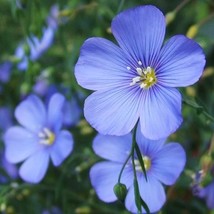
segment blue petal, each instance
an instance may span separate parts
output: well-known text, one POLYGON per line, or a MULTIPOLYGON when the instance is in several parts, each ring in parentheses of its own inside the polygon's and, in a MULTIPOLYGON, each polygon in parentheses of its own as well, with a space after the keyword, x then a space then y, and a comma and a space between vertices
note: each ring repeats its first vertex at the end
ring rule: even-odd
MULTIPOLYGON (((139 186, 140 194, 142 198, 149 208, 150 212, 153 213, 159 211, 164 204, 166 200, 166 197, 163 186, 162 187, 161 183, 152 177, 148 177, 148 181, 146 181, 143 174, 140 175, 142 176, 138 176, 138 182, 139 186)), ((135 202, 134 187, 131 187, 128 193, 125 201, 125 205, 127 209, 133 213, 138 213, 137 210, 137 208, 135 202)), ((145 213, 147 213, 146 212, 142 206, 142 212, 145 213)))
POLYGON ((22 165, 19 172, 21 178, 26 181, 32 183, 39 183, 43 178, 47 170, 49 162, 49 155, 47 151, 43 149, 29 157, 22 165))
POLYGON ((96 136, 93 142, 93 148, 96 154, 103 158, 123 164, 128 156, 131 150, 132 138, 131 134, 130 134, 123 136, 119 136, 99 135, 96 136))
POLYGON ((115 17, 112 23, 112 31, 121 48, 129 53, 136 62, 142 61, 143 67, 152 66, 156 62, 158 54, 161 48, 165 34, 165 18, 160 10, 153 6, 141 6, 131 9, 127 10, 121 13, 115 17))
MULTIPOLYGON (((92 185, 96 192, 99 198, 105 202, 112 202, 117 200, 113 190, 115 184, 117 184, 118 180, 119 173, 122 167, 122 164, 115 163, 109 161, 108 163, 107 161, 105 162, 98 163, 93 166, 90 171, 90 177, 92 185)), ((133 177, 132 168, 130 167, 126 167, 123 172, 121 180, 121 183, 125 184, 128 189, 133 182, 133 177)))
POLYGON ((206 199, 207 205, 210 209, 214 209, 214 182, 213 182, 208 186, 206 188, 207 195, 206 199))
POLYGON ((32 61, 34 61, 41 57, 42 54, 50 47, 53 42, 54 38, 54 31, 51 27, 47 27, 47 28, 43 30, 43 36, 41 40, 40 41, 37 37, 33 36, 27 40, 30 47, 31 52, 31 56, 30 57, 32 61))
POLYGON ((31 95, 25 100, 21 102, 18 106, 15 111, 15 114, 16 118, 21 125, 22 125, 27 129, 31 131, 36 132, 40 131, 41 129, 44 125, 46 121, 46 111, 44 106, 40 99, 36 96, 35 95, 31 95))
POLYGON ((131 90, 125 87, 123 88, 115 88, 108 91, 96 91, 86 99, 84 109, 84 115, 87 120, 96 130, 102 134, 107 135, 124 135, 130 132, 133 128, 137 121, 139 117, 139 113, 142 107, 142 101, 141 103, 142 97, 140 91, 131 90))
POLYGON ((105 39, 99 38, 92 38, 87 40, 86 40, 82 47, 79 59, 75 67, 75 74, 77 81, 82 87, 93 90, 97 90, 106 89, 114 87, 119 86, 123 84, 129 85, 134 75, 127 70, 127 66, 130 66, 126 56, 122 50, 111 42, 105 39))
POLYGON ((164 145, 162 149, 157 153, 155 159, 154 157, 152 161, 151 172, 156 179, 167 185, 171 185, 174 184, 177 179, 180 175, 184 168, 186 161, 186 157, 184 149, 182 148, 180 144, 176 143, 170 143, 165 145, 164 145))
POLYGON ((73 148, 73 139, 71 133, 67 131, 63 130, 58 135, 56 140, 50 149, 50 155, 54 165, 57 166, 59 166, 64 160, 71 152, 73 148))
POLYGON ((180 125, 182 121, 181 110, 181 96, 177 89, 172 88, 168 88, 155 85, 149 91, 145 92, 142 103, 144 103, 141 114, 140 118, 141 130, 144 136, 147 138, 155 140, 168 137, 171 133, 175 132, 180 125))
POLYGON ((142 154, 151 158, 153 158, 156 154, 162 147, 166 139, 155 140, 151 140, 144 137, 141 131, 141 127, 139 122, 137 129, 136 140, 142 154))
POLYGON ((156 69, 157 74, 158 82, 162 85, 170 87, 183 87, 194 84, 199 79, 202 74, 205 64, 205 56, 201 47, 197 43, 190 39, 182 35, 178 35, 171 38, 164 46, 161 51, 160 55, 160 59, 158 65, 156 69))
POLYGON ((62 124, 63 116, 63 111, 62 111, 65 100, 64 96, 58 93, 55 93, 51 98, 49 102, 48 109, 48 126, 51 130, 56 132, 57 131, 61 128, 62 124))
POLYGON ((9 128, 5 134, 4 138, 6 150, 5 151, 7 160, 12 163, 17 163, 25 159, 34 153, 42 148, 42 145, 38 143, 39 140, 36 135, 33 134, 27 130, 23 128, 18 126, 14 126, 14 127, 9 128))
POLYGON ((73 97, 70 101, 66 101, 63 107, 63 124, 66 126, 72 126, 76 125, 79 121, 82 113, 82 111, 76 99, 74 98, 73 97))

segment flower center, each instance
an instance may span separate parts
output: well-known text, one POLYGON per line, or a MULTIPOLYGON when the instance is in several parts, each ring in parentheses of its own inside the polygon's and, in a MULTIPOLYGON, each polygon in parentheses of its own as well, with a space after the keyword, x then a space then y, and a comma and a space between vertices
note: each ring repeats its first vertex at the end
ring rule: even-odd
MULTIPOLYGON (((149 66, 146 68, 137 67, 136 70, 138 75, 132 79, 132 83, 131 81, 130 86, 132 86, 136 84, 137 83, 139 84, 140 88, 147 89, 154 85, 157 81, 156 75, 155 74, 155 70, 149 66)), ((140 67, 142 64, 142 62, 140 61, 138 63, 140 67)), ((129 70, 132 68, 128 67, 126 68, 129 70)))
POLYGON ((52 145, 54 143, 55 139, 55 135, 51 130, 47 128, 42 128, 44 129, 40 132, 39 133, 38 135, 40 139, 39 143, 46 145, 52 145))
MULTIPOLYGON (((151 159, 147 156, 143 156, 143 160, 145 169, 147 172, 151 167, 151 159)), ((135 159, 135 169, 138 171, 142 171, 142 170, 139 160, 135 159)))

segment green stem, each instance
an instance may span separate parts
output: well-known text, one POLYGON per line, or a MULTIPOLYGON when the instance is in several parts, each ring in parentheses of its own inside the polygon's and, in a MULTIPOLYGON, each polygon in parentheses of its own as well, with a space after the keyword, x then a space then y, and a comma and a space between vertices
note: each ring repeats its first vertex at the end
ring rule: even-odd
POLYGON ((121 0, 117 11, 117 14, 120 12, 125 2, 125 0, 121 0))
POLYGON ((139 187, 137 179, 137 174, 135 166, 135 159, 134 155, 136 140, 136 135, 137 123, 134 128, 132 139, 132 143, 131 154, 132 163, 134 175, 134 189, 135 197, 135 201, 138 211, 138 213, 142 213, 142 209, 140 201, 140 196, 139 187))
POLYGON ((122 167, 118 177, 118 183, 120 183, 121 178, 123 171, 125 167, 132 155, 132 152, 130 152, 122 167))
POLYGON ((190 0, 186 0, 182 1, 175 9, 174 12, 176 13, 184 7, 190 0))
POLYGON ((214 117, 208 113, 202 105, 200 105, 194 101, 189 100, 183 97, 183 103, 193 108, 194 108, 199 111, 211 121, 214 122, 214 117))

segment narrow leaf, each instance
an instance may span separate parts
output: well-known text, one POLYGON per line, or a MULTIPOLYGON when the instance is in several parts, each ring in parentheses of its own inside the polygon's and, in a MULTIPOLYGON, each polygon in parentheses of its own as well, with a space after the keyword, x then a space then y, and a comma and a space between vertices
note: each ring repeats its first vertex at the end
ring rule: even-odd
POLYGON ((139 162, 140 162, 141 168, 144 174, 146 180, 147 182, 147 176, 145 167, 144 162, 142 156, 142 155, 138 146, 136 142, 135 145, 135 149, 139 162))
POLYGON ((139 189, 138 183, 136 178, 134 178, 134 189, 135 199, 135 203, 139 212, 142 213, 141 200, 139 189))
POLYGON ((143 199, 140 197, 141 201, 141 204, 145 210, 147 214, 150 214, 150 212, 149 208, 143 199))

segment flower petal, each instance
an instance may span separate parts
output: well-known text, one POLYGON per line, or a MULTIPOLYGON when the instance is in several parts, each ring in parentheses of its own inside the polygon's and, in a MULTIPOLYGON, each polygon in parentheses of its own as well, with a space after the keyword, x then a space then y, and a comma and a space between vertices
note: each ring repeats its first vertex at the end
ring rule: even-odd
POLYGON ((80 56, 77 63, 75 67, 75 74, 77 81, 82 87, 93 90, 101 90, 107 89, 121 85, 121 80, 127 81, 128 86, 133 77, 127 69, 127 66, 129 66, 127 58, 124 52, 117 46, 111 42, 105 39, 99 38, 91 38, 86 40, 81 49, 80 56))
POLYGON ((144 104, 141 115, 140 120, 142 134, 147 138, 155 140, 167 137, 177 129, 180 125, 182 121, 181 110, 181 96, 177 89, 172 88, 168 88, 155 85, 147 92, 143 98, 143 102, 144 104))
POLYGON ((139 110, 141 109, 142 99, 140 91, 134 90, 136 89, 131 90, 128 88, 116 88, 106 91, 96 91, 86 99, 84 109, 84 115, 87 120, 96 130, 102 134, 107 135, 124 135, 130 132, 136 123, 139 117, 139 110))
POLYGON ((206 201, 207 205, 209 208, 210 209, 214 209, 214 182, 213 182, 210 184, 206 187, 205 186, 206 191, 205 189, 206 193, 206 201))
POLYGON ((182 35, 178 35, 171 38, 164 46, 161 51, 160 56, 160 60, 157 69, 157 77, 159 82, 163 85, 169 87, 185 87, 194 84, 199 79, 202 74, 205 64, 205 56, 201 47, 197 43, 190 39, 182 35))
MULTIPOLYGON (((138 175, 138 183, 141 197, 147 205, 148 206, 151 213, 153 213, 159 211, 164 204, 166 200, 166 197, 164 189, 160 182, 153 178, 152 176, 148 177, 148 181, 146 181, 143 174, 142 173, 139 177, 138 175)), ((133 213, 138 213, 137 210, 137 208, 135 202, 134 187, 131 187, 128 193, 125 201, 125 205, 127 209, 133 213)), ((142 206, 142 212, 145 213, 147 213, 146 212, 142 206)))
POLYGON ((15 111, 15 116, 19 123, 25 127, 27 129, 34 132, 38 132, 44 125, 46 120, 46 111, 44 106, 40 99, 36 96, 34 95, 30 95, 27 99, 21 102, 18 106, 15 111))
POLYGON ((65 100, 64 96, 58 93, 55 93, 50 99, 48 107, 48 126, 51 130, 56 132, 57 131, 61 128, 62 124, 63 116, 63 111, 62 111, 65 100))
POLYGON ((50 155, 54 165, 57 166, 59 166, 64 160, 71 152, 73 148, 73 139, 71 133, 65 130, 62 130, 58 135, 56 140, 52 146, 51 145, 50 151, 50 155))
POLYGON ((137 129, 136 140, 142 154, 151 158, 153 158, 156 154, 162 147, 166 139, 155 140, 151 140, 144 137, 141 131, 141 127, 139 122, 137 129))
POLYGON ((128 135, 120 136, 101 135, 97 135, 94 140, 93 143, 93 148, 96 154, 103 158, 123 164, 128 156, 131 150, 132 138, 131 134, 126 134, 128 135))
POLYGON ((49 155, 47 151, 48 150, 40 150, 40 151, 34 154, 27 159, 22 165, 19 172, 21 178, 26 181, 32 183, 39 183, 43 178, 47 170, 49 162, 49 155))
POLYGON ((13 163, 17 163, 25 159, 37 151, 42 148, 42 145, 38 143, 38 139, 37 136, 36 136, 27 130, 19 126, 15 126, 10 128, 9 128, 5 134, 4 138, 6 150, 5 149, 6 154, 6 158, 9 162, 13 163))
POLYGON ((163 183, 167 185, 171 185, 175 183, 176 180, 180 175, 184 168, 186 161, 186 157, 184 149, 182 148, 180 144, 176 143, 169 143, 165 145, 164 145, 162 149, 156 154, 156 156, 152 161, 152 165, 151 172, 155 178, 159 180, 163 183))
MULTIPOLYGON (((96 192, 99 198, 105 202, 112 202, 117 200, 113 190, 114 186, 118 183, 118 178, 120 171, 122 167, 122 164, 115 163, 113 162, 107 161, 105 162, 101 162, 96 164, 91 168, 90 173, 90 178, 92 185, 96 192)), ((130 167, 126 167, 123 172, 121 179, 121 183, 125 184, 127 188, 129 188, 133 181, 133 177, 132 168, 130 167)))
POLYGON ((165 18, 160 10, 153 6, 140 6, 135 8, 127 10, 121 13, 114 18, 112 22, 112 26, 111 26, 113 34, 118 42, 121 48, 131 55, 133 59, 137 62, 140 60, 142 63, 144 68, 151 66, 155 63, 157 55, 161 48, 164 39, 165 33, 165 18))

